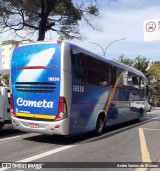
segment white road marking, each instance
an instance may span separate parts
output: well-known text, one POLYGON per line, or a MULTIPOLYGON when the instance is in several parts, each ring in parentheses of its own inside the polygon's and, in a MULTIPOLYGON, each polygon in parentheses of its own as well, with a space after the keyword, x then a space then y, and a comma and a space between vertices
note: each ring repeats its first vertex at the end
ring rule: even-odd
MULTIPOLYGON (((91 138, 88 140, 86 140, 78 142, 78 144, 64 146, 56 149, 45 152, 34 156, 23 159, 15 162, 15 163, 18 162, 29 162, 45 157, 49 155, 57 153, 73 147, 77 146, 81 143, 84 143, 98 139, 103 137, 106 136, 106 134, 105 134, 100 137, 95 137, 91 138)), ((107 132, 107 135, 108 135, 113 134, 113 133, 121 130, 122 131, 127 129, 125 128, 132 128, 133 126, 133 125, 132 125, 121 129, 115 130, 117 131, 112 131, 112 132, 108 134, 107 132)), ((134 125, 134 126, 136 126, 137 124, 137 126, 143 123, 147 123, 147 122, 158 118, 160 117, 157 117, 152 119, 139 123, 134 125)), ((3 171, 9 169, 7 168, 0 168, 0 171, 3 171)), ((17 137, 19 137, 18 135, 17 137)))
MULTIPOLYGON (((14 163, 19 162, 23 162, 21 163, 29 162, 42 158, 47 156, 53 154, 60 152, 73 147, 78 146, 76 145, 69 145, 65 146, 52 150, 39 154, 28 158, 17 161, 14 163)), ((8 170, 8 168, 0 168, 0 171, 8 170)), ((7 163, 9 163, 8 161, 7 163)))
POLYGON ((60 152, 73 147, 77 146, 78 145, 69 145, 65 146, 52 150, 39 154, 28 158, 17 161, 15 162, 29 162, 42 158, 52 154, 60 152))
POLYGON ((12 139, 20 137, 21 136, 14 136, 16 137, 12 137, 1 139, 0 140, 1 141, 3 141, 12 139))

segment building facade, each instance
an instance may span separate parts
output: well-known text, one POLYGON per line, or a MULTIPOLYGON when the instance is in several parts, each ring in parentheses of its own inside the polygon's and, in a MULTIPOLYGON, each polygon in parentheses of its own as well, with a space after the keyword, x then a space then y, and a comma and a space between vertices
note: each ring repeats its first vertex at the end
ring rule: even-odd
POLYGON ((15 47, 19 42, 17 41, 11 40, 7 40, 9 41, 3 41, 1 46, 2 52, 2 70, 9 69, 10 69, 10 62, 13 50, 15 47))

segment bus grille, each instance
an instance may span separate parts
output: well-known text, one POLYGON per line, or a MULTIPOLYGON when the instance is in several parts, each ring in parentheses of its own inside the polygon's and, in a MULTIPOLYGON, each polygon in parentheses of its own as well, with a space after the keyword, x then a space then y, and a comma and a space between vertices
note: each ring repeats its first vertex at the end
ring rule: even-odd
POLYGON ((41 93, 54 92, 54 91, 56 87, 55 88, 55 83, 45 82, 16 82, 15 85, 16 90, 22 92, 36 92, 41 93))

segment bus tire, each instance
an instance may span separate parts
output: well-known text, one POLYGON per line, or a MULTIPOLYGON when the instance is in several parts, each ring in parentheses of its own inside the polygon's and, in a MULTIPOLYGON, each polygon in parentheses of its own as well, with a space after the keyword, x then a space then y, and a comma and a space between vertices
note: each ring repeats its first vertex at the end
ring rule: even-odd
POLYGON ((104 116, 103 115, 99 115, 97 119, 96 127, 95 131, 95 135, 98 136, 102 135, 104 128, 104 116))

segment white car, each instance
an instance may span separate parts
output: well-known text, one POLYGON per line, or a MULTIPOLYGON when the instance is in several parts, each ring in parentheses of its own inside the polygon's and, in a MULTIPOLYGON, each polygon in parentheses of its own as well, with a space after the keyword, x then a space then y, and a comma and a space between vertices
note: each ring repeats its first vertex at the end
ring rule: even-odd
POLYGON ((147 108, 147 112, 150 112, 151 110, 151 106, 148 102, 146 108, 147 108))
POLYGON ((130 103, 130 107, 132 108, 143 109, 147 112, 150 112, 151 111, 151 107, 149 103, 144 99, 140 99, 139 101, 133 101, 130 103))

